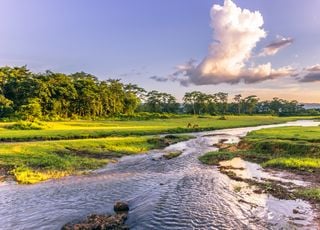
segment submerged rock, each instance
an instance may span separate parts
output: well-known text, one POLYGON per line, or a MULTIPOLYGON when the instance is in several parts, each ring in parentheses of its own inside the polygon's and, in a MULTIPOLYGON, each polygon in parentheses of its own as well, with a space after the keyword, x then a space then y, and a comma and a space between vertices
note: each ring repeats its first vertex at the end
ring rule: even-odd
POLYGON ((129 207, 127 203, 119 201, 117 202, 116 202, 114 206, 114 211, 117 213, 113 215, 102 215, 94 214, 90 215, 84 220, 79 223, 69 223, 63 226, 61 230, 126 230, 130 228, 125 224, 125 222, 128 216, 129 207))
POLYGON ((127 212, 129 211, 129 207, 127 203, 121 201, 117 201, 114 206, 114 210, 116 213, 127 212))

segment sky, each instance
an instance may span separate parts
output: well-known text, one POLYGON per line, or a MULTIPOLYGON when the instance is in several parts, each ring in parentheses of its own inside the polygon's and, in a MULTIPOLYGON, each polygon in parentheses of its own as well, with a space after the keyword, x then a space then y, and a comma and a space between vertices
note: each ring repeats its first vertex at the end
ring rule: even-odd
POLYGON ((320 17, 318 11, 320 7, 320 0, 297 1, 287 0, 275 1, 261 0, 107 0, 0 0, 0 65, 19 66, 25 65, 34 72, 42 72, 46 70, 69 73, 81 71, 94 74, 100 79, 121 78, 123 82, 137 84, 148 90, 158 90, 173 94, 180 100, 187 91, 199 90, 207 93, 228 92, 231 96, 240 93, 245 96, 253 94, 264 100, 279 97, 291 100, 296 99, 302 102, 320 102, 320 17))

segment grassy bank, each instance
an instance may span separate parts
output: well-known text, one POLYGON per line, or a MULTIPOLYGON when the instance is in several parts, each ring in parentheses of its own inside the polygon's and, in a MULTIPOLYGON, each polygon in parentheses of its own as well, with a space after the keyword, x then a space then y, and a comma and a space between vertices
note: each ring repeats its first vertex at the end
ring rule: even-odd
POLYGON ((164 138, 150 137, 111 137, 107 138, 61 141, 24 142, 18 143, 4 143, 0 145, 0 168, 6 169, 6 172, 11 175, 20 183, 30 184, 53 178, 57 178, 72 174, 78 174, 91 169, 96 169, 121 156, 142 153, 155 148, 161 148, 170 144, 190 138, 189 136, 169 136, 164 138))
POLYGON ((226 120, 222 120, 217 117, 207 116, 209 117, 186 117, 184 116, 180 118, 161 119, 138 121, 117 121, 113 120, 99 121, 77 121, 55 122, 41 122, 41 125, 31 125, 30 130, 24 130, 28 126, 12 123, 0 122, 0 141, 6 142, 13 141, 47 140, 77 139, 92 138, 97 138, 113 136, 130 136, 134 135, 138 136, 147 135, 153 135, 161 133, 181 133, 197 131, 201 131, 240 127, 251 126, 280 123, 300 119, 297 117, 286 117, 264 116, 226 116, 226 120), (196 125, 198 126, 189 128, 187 126, 190 122, 191 126, 196 125))
POLYGON ((251 132, 239 143, 237 151, 224 151, 207 153, 200 158, 202 162, 210 164, 216 164, 221 160, 229 159, 235 156, 239 156, 248 159, 261 163, 265 167, 273 167, 285 169, 291 169, 305 171, 314 171, 320 169, 320 127, 282 127, 278 128, 264 129, 251 132))
POLYGON ((263 166, 304 171, 316 171, 320 170, 320 127, 283 127, 281 128, 265 129, 252 132, 245 138, 244 143, 246 149, 258 153, 258 155, 266 156, 266 160, 263 162, 263 166))
POLYGON ((240 157, 247 160, 259 163, 266 168, 275 168, 285 170, 289 170, 302 176, 306 180, 314 183, 316 187, 298 189, 293 195, 297 197, 318 202, 320 201, 320 184, 318 178, 320 174, 320 127, 282 127, 278 128, 264 129, 249 133, 238 145, 237 148, 227 148, 221 151, 215 152, 209 152, 198 158, 203 163, 213 165, 218 165, 220 161, 229 160, 235 157, 240 157))

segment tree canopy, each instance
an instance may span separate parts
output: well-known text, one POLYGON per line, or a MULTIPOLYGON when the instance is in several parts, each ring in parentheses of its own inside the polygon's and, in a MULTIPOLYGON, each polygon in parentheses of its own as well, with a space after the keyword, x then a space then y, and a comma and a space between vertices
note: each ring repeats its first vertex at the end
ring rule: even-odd
POLYGON ((6 67, 0 67, 0 118, 15 118, 31 120, 36 119, 83 118, 112 117, 125 115, 130 116, 138 112, 165 113, 184 113, 197 115, 202 114, 218 115, 233 114, 261 114, 294 115, 304 113, 305 110, 301 104, 294 100, 290 101, 278 98, 274 98, 270 101, 262 101, 255 95, 251 95, 244 97, 239 94, 234 96, 233 101, 228 101, 229 93, 221 92, 209 94, 198 91, 186 92, 183 98, 183 103, 178 103, 176 98, 170 94, 153 90, 148 92, 144 89, 134 84, 125 84, 119 79, 100 80, 96 77, 88 73, 80 72, 69 74, 59 73, 48 71, 41 73, 32 73, 26 66, 18 67, 6 67))

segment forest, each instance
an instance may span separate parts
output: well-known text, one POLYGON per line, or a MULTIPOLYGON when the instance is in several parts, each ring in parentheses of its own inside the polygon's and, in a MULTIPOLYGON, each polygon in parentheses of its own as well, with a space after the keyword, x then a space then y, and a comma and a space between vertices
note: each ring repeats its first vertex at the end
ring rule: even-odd
POLYGON ((250 95, 243 98, 241 94, 232 96, 224 92, 220 92, 209 94, 198 91, 186 92, 180 104, 173 95, 155 90, 148 91, 134 84, 126 84, 117 79, 100 80, 95 76, 87 73, 81 72, 70 74, 59 73, 48 71, 41 73, 33 73, 26 66, 18 67, 0 67, 0 119, 5 120, 31 120, 90 119, 116 117, 126 117, 145 116, 152 114, 188 114, 199 115, 206 114, 210 115, 265 114, 288 116, 295 115, 318 115, 320 111, 314 110, 308 110, 304 109, 303 105, 297 101, 289 101, 282 99, 276 97, 269 101, 262 101, 255 95, 250 95))

